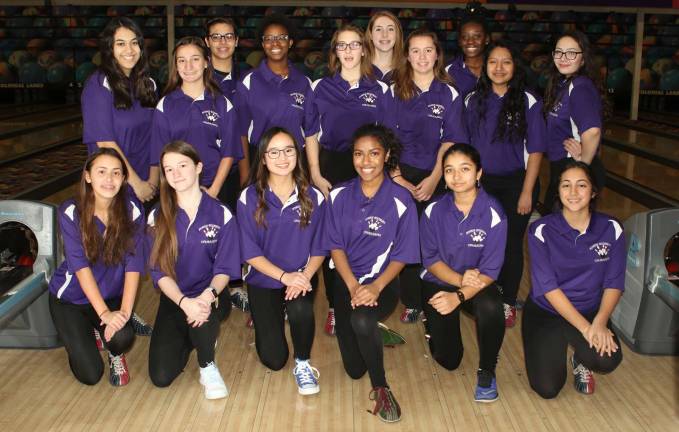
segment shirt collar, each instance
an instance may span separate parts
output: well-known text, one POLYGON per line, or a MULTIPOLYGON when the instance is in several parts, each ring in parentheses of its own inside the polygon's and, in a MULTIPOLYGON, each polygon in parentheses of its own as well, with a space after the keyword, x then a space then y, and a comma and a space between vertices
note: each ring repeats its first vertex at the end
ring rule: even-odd
POLYGON ((282 210, 294 204, 299 201, 299 190, 296 184, 292 193, 285 203, 281 203, 280 199, 277 197, 270 187, 267 187, 266 192, 268 202, 276 207, 282 210))
POLYGON ((389 177, 387 172, 385 170, 384 179, 382 183, 373 197, 371 198, 366 197, 362 190, 361 185, 360 177, 354 178, 354 198, 358 204, 362 205, 370 202, 374 202, 381 198, 383 194, 388 194, 391 189, 393 182, 389 177))
POLYGON ((266 59, 263 59, 260 64, 259 67, 260 72, 265 80, 270 82, 274 82, 277 84, 287 79, 289 80, 294 78, 297 71, 293 65, 289 60, 288 63, 288 74, 287 78, 283 79, 280 75, 275 74, 268 66, 266 59))
POLYGON ((572 234, 576 236, 585 235, 590 235, 596 232, 600 224, 597 221, 596 213, 592 212, 589 223, 584 233, 581 234, 579 231, 570 226, 563 215, 563 211, 558 211, 556 218, 556 228, 558 233, 562 235, 572 234))
POLYGON ((178 87, 178 88, 168 95, 171 99, 185 99, 192 102, 202 101, 207 99, 209 97, 207 88, 204 91, 204 93, 195 99, 192 98, 184 93, 180 87, 178 87))
POLYGON ((454 199, 454 192, 448 192, 447 194, 446 201, 456 216, 459 221, 473 218, 483 214, 487 209, 489 205, 488 201, 489 199, 488 195, 483 188, 478 188, 477 196, 474 201, 467 217, 465 218, 463 213, 459 210, 455 204, 454 199))

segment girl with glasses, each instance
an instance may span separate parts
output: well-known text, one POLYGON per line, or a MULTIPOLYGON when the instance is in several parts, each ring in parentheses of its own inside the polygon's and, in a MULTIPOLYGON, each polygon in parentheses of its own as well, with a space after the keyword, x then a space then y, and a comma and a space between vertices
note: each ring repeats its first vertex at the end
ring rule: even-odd
POLYGON ((241 252, 243 260, 251 266, 245 277, 255 332, 255 344, 260 361, 268 368, 277 371, 286 365, 289 353, 285 332, 285 313, 290 325, 295 364, 292 371, 300 394, 307 395, 319 393, 318 370, 310 365, 310 355, 315 331, 313 303, 318 283, 315 274, 327 254, 321 247, 321 228, 325 203, 323 194, 311 186, 302 159, 302 155, 291 133, 275 126, 263 134, 260 142, 253 174, 253 183, 242 192, 238 202, 238 217, 241 229, 241 252))
MULTIPOLYGON (((374 78, 370 54, 364 47, 365 38, 363 32, 355 26, 348 24, 337 30, 331 41, 332 50, 329 55, 329 64, 330 76, 313 82, 307 113, 310 134, 306 140, 306 153, 312 181, 326 197, 333 186, 355 177, 356 173, 353 167, 351 149, 351 136, 359 126, 367 123, 382 124, 389 102, 392 97, 386 84, 374 78)), ((329 310, 325 326, 326 334, 334 335, 334 311, 331 279, 337 276, 326 265, 323 266, 326 295, 329 305, 329 310)))

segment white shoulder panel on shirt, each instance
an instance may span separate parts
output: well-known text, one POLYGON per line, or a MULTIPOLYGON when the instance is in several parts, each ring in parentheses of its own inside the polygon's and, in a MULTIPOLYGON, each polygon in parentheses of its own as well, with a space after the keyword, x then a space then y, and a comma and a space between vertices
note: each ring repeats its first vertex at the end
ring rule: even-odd
POLYGON ((537 101, 537 99, 531 93, 526 91, 525 93, 528 99, 528 107, 530 110, 537 101))
POLYGON ((382 89, 383 94, 386 94, 389 89, 389 86, 385 83, 379 80, 377 80, 377 82, 380 86, 382 89))
POLYGON ((245 76, 243 80, 243 83, 245 87, 249 90, 250 90, 251 81, 251 77, 253 73, 254 72, 251 72, 245 76))
POLYGON ((243 205, 247 205, 247 191, 249 190, 249 186, 242 191, 240 195, 239 200, 243 205))
POLYGON ((232 108, 233 110, 233 106, 230 100, 225 96, 223 96, 226 102, 226 110, 227 112, 231 111, 232 108))
POLYGON ((334 203, 335 200, 338 195, 345 187, 344 186, 339 188, 331 190, 330 193, 331 202, 334 203))
POLYGON ((164 112, 164 104, 165 96, 159 100, 159 101, 156 107, 157 110, 161 112, 164 112))
POLYGON ((153 85, 154 89, 154 91, 157 91, 157 85, 154 79, 150 77, 149 78, 151 81, 153 85))
POLYGON ((428 218, 431 218, 431 213, 434 207, 438 202, 439 201, 437 201, 430 203, 425 209, 425 213, 428 218))
POLYGON ((231 212, 225 205, 221 205, 222 209, 223 207, 224 218, 223 225, 226 225, 233 217, 231 212))
POLYGON ((132 215, 133 221, 135 221, 141 216, 141 212, 138 207, 134 201, 130 201, 130 203, 132 206, 132 215))
POLYGON ((616 221, 612 219, 609 219, 609 221, 612 224, 615 231, 615 238, 617 241, 623 231, 623 230, 619 223, 616 221))
POLYGON ((109 83, 108 79, 105 75, 104 78, 102 85, 105 88, 110 91, 112 91, 112 90, 109 83))
POLYGON ((325 198, 324 197, 322 193, 318 190, 314 188, 311 189, 316 193, 317 201, 317 205, 320 206, 323 202, 325 198))
POLYGON ((319 78, 311 83, 311 87, 312 91, 316 91, 315 90, 318 85, 322 80, 324 78, 319 78))
POLYGON ((312 80, 307 76, 305 74, 305 77, 307 80, 310 86, 313 84, 312 80))
POLYGON ((392 97, 396 96, 395 95, 395 84, 392 84, 390 87, 390 89, 392 97))
POLYGON ((446 73, 450 73, 449 70, 452 65, 450 64, 446 66, 445 69, 446 73))
POLYGON ((447 86, 452 96, 452 101, 454 101, 458 98, 459 94, 457 90, 452 86, 448 84, 447 85, 447 86))
POLYGON ((572 91, 573 91, 574 87, 574 85, 572 81, 571 81, 569 85, 568 92, 569 96, 570 96, 572 91))
POLYGON ((468 103, 470 99, 475 93, 475 91, 471 91, 465 98, 465 102, 464 100, 465 106, 466 107, 468 107, 468 103))
POLYGON ((147 218, 147 225, 153 227, 155 226, 155 215, 156 209, 153 209, 149 214, 147 218))
POLYGON ((496 210, 492 207, 490 207, 491 217, 491 228, 495 227, 497 225, 501 222, 501 219, 499 215, 496 210))
POLYGON ((535 231, 534 236, 540 240, 541 242, 545 243, 544 235, 542 234, 543 228, 547 225, 543 223, 543 224, 538 225, 538 226, 535 231))
POLYGON ((407 209, 406 205, 396 197, 393 197, 394 200, 397 208, 398 217, 400 218, 407 209))
POLYGON ((64 214, 65 214, 72 220, 70 221, 74 221, 74 218, 75 204, 71 204, 64 210, 64 214))

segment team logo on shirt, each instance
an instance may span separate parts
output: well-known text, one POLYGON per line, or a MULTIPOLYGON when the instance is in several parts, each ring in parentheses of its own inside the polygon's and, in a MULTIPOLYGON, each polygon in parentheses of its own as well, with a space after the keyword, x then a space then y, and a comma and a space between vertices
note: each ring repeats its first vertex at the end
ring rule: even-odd
POLYGON ((300 223, 301 219, 301 205, 296 205, 290 209, 296 214, 296 218, 294 220, 295 223, 300 223))
POLYGON ((381 237, 380 229, 386 224, 385 220, 379 217, 375 216, 368 216, 365 220, 367 224, 367 229, 363 231, 363 233, 370 236, 381 237))
POLYGON ((558 117, 558 112, 561 110, 562 106, 562 102, 557 102, 554 106, 550 111, 549 114, 554 117, 558 117))
POLYGON ((488 234, 482 229, 470 229, 466 233, 469 237, 470 241, 466 246, 471 247, 479 248, 484 247, 483 243, 488 234))
POLYGON ((203 123, 212 126, 217 126, 216 123, 219 119, 220 117, 218 113, 214 111, 210 110, 207 110, 202 112, 204 118, 203 123))
POLYGON ((217 242, 217 238, 220 228, 220 226, 213 224, 207 224, 199 227, 199 231, 204 235, 204 238, 200 240, 202 244, 212 244, 217 242))
POLYGON ((609 260, 609 255, 611 244, 607 242, 599 242, 592 245, 589 249, 595 252, 595 257, 594 262, 604 262, 609 260))
POLYGON ((372 107, 376 107, 377 96, 373 93, 369 92, 367 92, 360 95, 358 98, 364 102, 361 106, 372 107))
POLYGON ((293 102, 292 106, 299 109, 303 109, 304 101, 305 103, 305 98, 304 94, 296 92, 292 92, 294 93, 290 93, 291 98, 292 96, 293 102))
POLYGON ((432 118, 442 119, 442 115, 445 110, 444 106, 443 106, 439 104, 429 104, 428 107, 432 113, 428 115, 428 116, 432 118))

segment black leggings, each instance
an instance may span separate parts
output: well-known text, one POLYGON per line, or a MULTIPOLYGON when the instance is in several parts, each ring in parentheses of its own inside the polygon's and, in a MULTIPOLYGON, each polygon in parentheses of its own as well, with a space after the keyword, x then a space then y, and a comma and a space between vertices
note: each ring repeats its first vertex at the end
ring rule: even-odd
POLYGON ((275 289, 256 287, 248 283, 248 293, 255 332, 255 344, 260 361, 268 368, 276 371, 282 369, 285 365, 289 355, 289 351, 285 333, 285 326, 284 315, 287 310, 295 358, 308 361, 314 338, 315 325, 314 310, 314 299, 317 286, 317 278, 313 277, 312 282, 313 290, 305 295, 289 301, 284 300, 285 289, 275 289))
MULTIPOLYGON (((571 158, 564 158, 557 161, 550 161, 550 181, 545 195, 544 206, 548 213, 552 211, 556 206, 559 198, 558 187, 559 178, 564 168, 568 162, 572 160, 571 158)), ((595 156, 590 165, 595 185, 600 192, 605 187, 606 175, 606 171, 601 160, 598 156, 595 156)))
MULTIPOLYGON (((103 374, 104 366, 96 344, 93 329, 98 329, 105 347, 116 356, 128 351, 134 342, 134 332, 130 319, 120 331, 116 332, 111 340, 107 342, 104 338, 105 326, 100 325, 101 321, 93 307, 89 304, 80 305, 62 302, 50 293, 49 298, 49 307, 52 318, 60 338, 64 344, 68 355, 69 364, 73 374, 78 381, 88 385, 94 385, 99 382, 103 374)), ((121 298, 104 300, 110 311, 120 310, 121 298)))
MULTIPOLYGON (((353 159, 351 150, 349 149, 343 152, 332 151, 325 149, 321 146, 319 150, 319 165, 320 171, 323 177, 334 186, 340 183, 350 180, 356 176, 356 172, 353 165, 353 159)), ((330 269, 329 265, 330 259, 326 259, 323 263, 322 267, 326 297, 330 308, 334 308, 334 297, 332 290, 335 284, 334 279, 339 277, 334 269, 330 269)))
POLYGON ((183 370, 187 363, 191 351, 196 348, 199 366, 204 367, 215 360, 215 343, 219 334, 220 317, 227 315, 232 307, 230 301, 219 301, 219 308, 215 308, 214 303, 208 321, 199 327, 195 328, 188 324, 185 313, 165 295, 161 293, 158 310, 149 347, 149 375, 153 384, 159 387, 168 387, 183 370))
POLYGON ((438 291, 455 292, 458 287, 448 287, 422 280, 423 290, 422 300, 426 319, 425 324, 427 332, 430 336, 429 345, 432 356, 439 364, 448 370, 454 370, 460 365, 464 351, 460 328, 460 309, 472 314, 476 321, 476 332, 480 355, 479 368, 489 371, 494 372, 505 333, 504 314, 501 297, 498 286, 494 283, 486 287, 451 313, 444 315, 437 312, 428 302, 438 291))
POLYGON ((393 312, 398 301, 398 278, 391 282, 383 289, 377 301, 378 305, 374 307, 360 306, 354 309, 351 308, 349 290, 339 275, 335 280, 336 284, 334 290, 335 301, 336 335, 345 370, 352 379, 359 379, 368 371, 372 387, 383 387, 387 386, 384 367, 382 338, 378 326, 378 321, 383 320, 393 312))
MULTIPOLYGON (((588 343, 579 331, 559 315, 554 314, 541 308, 529 298, 524 308, 522 323, 522 332, 526 369, 528 378, 531 388, 543 398, 548 399, 556 397, 565 383, 567 375, 567 346, 572 345, 577 361, 587 368, 597 372, 607 373, 615 370, 622 360, 622 350, 618 339, 615 335, 614 338, 619 350, 610 356, 600 356, 594 348, 590 348, 588 343)), ((597 312, 595 311, 582 315, 591 322, 597 312)), ((610 329, 610 320, 608 325, 610 329)))
MULTIPOLYGON (((484 189, 499 201, 503 208, 508 220, 508 231, 503 266, 496 283, 501 286, 503 302, 511 305, 515 305, 523 270, 524 259, 523 240, 531 214, 522 215, 517 212, 518 203, 525 177, 525 171, 521 170, 509 175, 499 176, 484 174, 481 179, 484 189)), ((533 206, 537 200, 539 195, 539 184, 536 182, 532 198, 533 206)))

